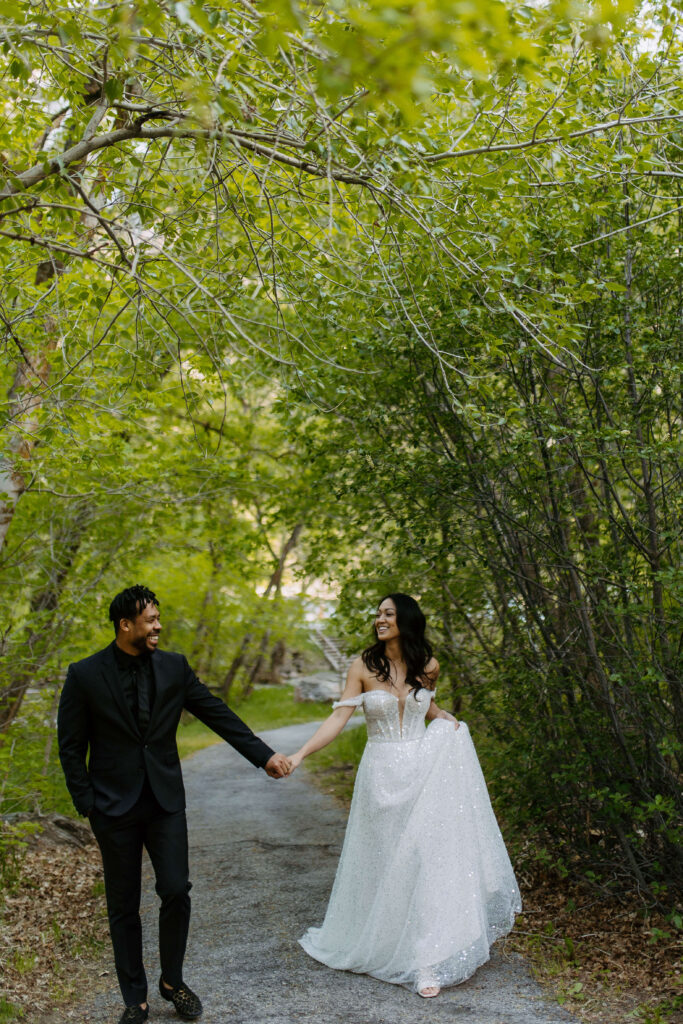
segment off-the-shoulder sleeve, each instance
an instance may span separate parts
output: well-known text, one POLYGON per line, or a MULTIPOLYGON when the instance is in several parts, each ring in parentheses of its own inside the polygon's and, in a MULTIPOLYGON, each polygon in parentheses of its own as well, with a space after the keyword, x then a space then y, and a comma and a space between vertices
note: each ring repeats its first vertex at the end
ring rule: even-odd
POLYGON ((356 707, 362 706, 364 693, 362 693, 355 697, 334 702, 332 706, 333 710, 339 707, 345 706, 356 707))

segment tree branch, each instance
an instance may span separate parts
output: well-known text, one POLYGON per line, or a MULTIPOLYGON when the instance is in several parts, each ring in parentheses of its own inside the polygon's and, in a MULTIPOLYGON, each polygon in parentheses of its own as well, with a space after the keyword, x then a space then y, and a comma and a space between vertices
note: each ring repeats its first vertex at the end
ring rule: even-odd
POLYGON ((670 120, 683 120, 683 113, 674 113, 666 115, 651 116, 629 119, 620 119, 602 123, 564 135, 549 136, 541 138, 533 138, 522 142, 483 146, 466 150, 451 150, 437 154, 427 155, 422 159, 431 163, 448 159, 479 155, 491 152, 511 152, 559 142, 564 142, 605 131, 622 128, 639 124, 660 122, 670 120))
MULTIPOLYGON (((0 201, 5 200, 34 186, 52 175, 61 173, 72 164, 80 162, 93 152, 112 147, 133 139, 155 140, 165 138, 188 139, 225 139, 230 141, 238 148, 245 148, 279 163, 299 169, 314 177, 330 177, 351 184, 368 185, 369 177, 352 173, 346 170, 335 170, 269 147, 243 134, 219 129, 182 129, 168 125, 144 129, 141 118, 133 126, 114 130, 91 139, 84 139, 48 162, 36 164, 7 182, 0 194, 0 201)), ((157 116, 152 111, 149 116, 157 116)))
POLYGON ((575 251, 583 247, 637 228, 661 219, 665 217, 673 215, 683 211, 683 205, 675 208, 636 222, 621 227, 570 247, 570 251, 575 251))

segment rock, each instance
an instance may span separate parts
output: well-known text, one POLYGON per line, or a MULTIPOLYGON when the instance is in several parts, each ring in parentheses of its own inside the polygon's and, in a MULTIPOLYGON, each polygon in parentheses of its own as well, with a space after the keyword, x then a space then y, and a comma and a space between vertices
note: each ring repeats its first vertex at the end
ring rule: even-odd
POLYGON ((342 687, 342 679, 339 673, 331 671, 320 671, 309 675, 296 677, 292 681, 295 687, 294 696, 296 701, 324 701, 331 702, 340 698, 342 687))
POLYGON ((49 845, 73 845, 81 848, 85 848, 95 841, 88 823, 56 813, 46 815, 35 813, 14 813, 3 816, 2 820, 11 825, 16 825, 22 823, 37 825, 36 831, 28 832, 23 838, 26 843, 32 846, 49 845))

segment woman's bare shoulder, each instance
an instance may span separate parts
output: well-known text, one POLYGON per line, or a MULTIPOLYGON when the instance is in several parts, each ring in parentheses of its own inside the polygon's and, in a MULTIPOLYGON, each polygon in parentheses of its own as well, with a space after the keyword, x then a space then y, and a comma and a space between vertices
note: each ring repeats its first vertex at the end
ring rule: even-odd
POLYGON ((368 672, 362 657, 359 655, 352 660, 348 669, 348 678, 351 678, 361 680, 367 676, 368 672))
POLYGON ((365 664, 364 664, 362 656, 359 655, 350 662, 348 670, 349 675, 352 675, 356 677, 362 677, 367 671, 365 664))
POLYGON ((364 661, 363 657, 359 654, 351 663, 348 672, 348 679, 352 679, 359 682, 364 690, 371 687, 375 677, 373 673, 367 666, 364 661))

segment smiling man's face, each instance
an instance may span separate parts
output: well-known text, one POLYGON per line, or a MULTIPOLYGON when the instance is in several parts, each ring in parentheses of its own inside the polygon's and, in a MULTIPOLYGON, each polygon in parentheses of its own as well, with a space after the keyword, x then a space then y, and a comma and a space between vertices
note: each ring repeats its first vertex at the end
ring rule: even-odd
POLYGON ((141 654, 146 652, 150 652, 157 649, 159 636, 161 631, 160 614, 158 607, 151 603, 144 607, 134 619, 121 619, 119 631, 117 635, 117 643, 131 653, 141 654))

